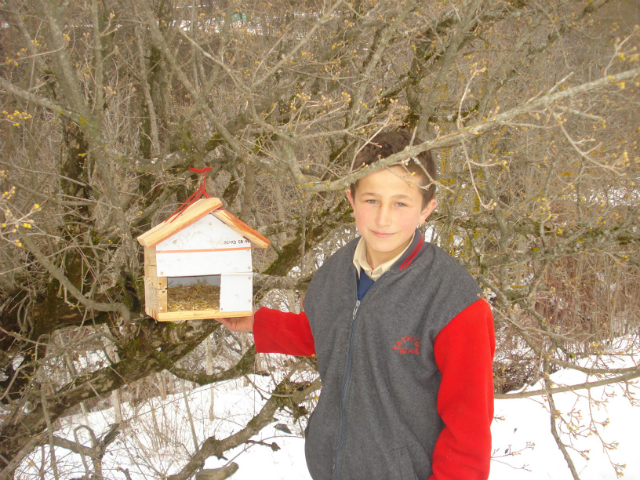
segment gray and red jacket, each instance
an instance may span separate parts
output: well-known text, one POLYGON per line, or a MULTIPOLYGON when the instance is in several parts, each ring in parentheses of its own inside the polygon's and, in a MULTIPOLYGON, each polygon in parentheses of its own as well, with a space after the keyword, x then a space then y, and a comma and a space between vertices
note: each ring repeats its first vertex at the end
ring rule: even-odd
POLYGON ((412 244, 394 266, 377 280, 360 302, 357 298, 357 276, 352 261, 357 240, 351 242, 328 259, 314 276, 305 298, 305 313, 295 314, 262 308, 255 313, 254 335, 258 352, 309 356, 316 354, 323 387, 317 405, 309 421, 305 448, 308 467, 314 480, 407 480, 488 479, 491 448, 490 424, 493 416, 492 362, 495 346, 492 314, 476 283, 466 270, 438 247, 425 242, 418 231, 412 244))

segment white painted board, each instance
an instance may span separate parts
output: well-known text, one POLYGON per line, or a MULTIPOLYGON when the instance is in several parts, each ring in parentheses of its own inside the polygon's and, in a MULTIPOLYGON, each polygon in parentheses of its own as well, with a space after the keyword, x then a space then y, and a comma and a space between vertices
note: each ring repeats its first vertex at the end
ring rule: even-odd
POLYGON ((252 246, 249 241, 237 233, 212 214, 208 214, 175 234, 159 243, 156 247, 156 252, 166 251, 189 250, 210 250, 244 248, 252 246))
POLYGON ((230 273, 248 273, 252 272, 252 266, 251 249, 247 250, 223 251, 168 253, 157 252, 157 268, 158 276, 167 277, 200 276, 230 273))
POLYGON ((247 311, 252 310, 252 282, 253 274, 221 274, 220 304, 220 312, 247 311))

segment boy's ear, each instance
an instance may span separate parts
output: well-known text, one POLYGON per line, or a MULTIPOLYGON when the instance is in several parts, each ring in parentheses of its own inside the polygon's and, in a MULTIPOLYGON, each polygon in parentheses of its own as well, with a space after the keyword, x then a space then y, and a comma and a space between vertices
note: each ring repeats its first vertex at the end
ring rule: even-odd
POLYGON ((346 195, 349 202, 352 208, 355 210, 354 200, 351 191, 350 187, 349 189, 346 190, 346 195))
POLYGON ((424 208, 420 215, 420 224, 421 226, 435 209, 437 205, 437 200, 434 198, 433 200, 432 198, 424 208))

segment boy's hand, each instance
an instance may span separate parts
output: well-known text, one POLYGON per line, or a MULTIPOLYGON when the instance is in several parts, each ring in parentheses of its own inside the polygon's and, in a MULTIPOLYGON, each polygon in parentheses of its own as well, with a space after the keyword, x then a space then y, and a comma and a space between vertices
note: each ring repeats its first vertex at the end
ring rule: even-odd
POLYGON ((253 332, 254 317, 252 316, 242 317, 216 318, 214 319, 225 326, 229 329, 235 332, 253 332))

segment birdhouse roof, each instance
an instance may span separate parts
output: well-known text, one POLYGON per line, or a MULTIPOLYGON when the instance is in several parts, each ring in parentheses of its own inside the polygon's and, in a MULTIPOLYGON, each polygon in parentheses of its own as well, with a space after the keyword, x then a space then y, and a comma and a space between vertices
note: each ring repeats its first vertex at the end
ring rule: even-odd
POLYGON ((211 197, 212 198, 201 199, 195 202, 176 217, 171 217, 138 237, 136 238, 140 244, 145 247, 151 248, 197 221, 210 213, 215 216, 234 231, 245 238, 250 241, 253 246, 260 248, 266 248, 271 243, 268 239, 250 227, 235 216, 221 208, 223 203, 217 198, 211 197))

